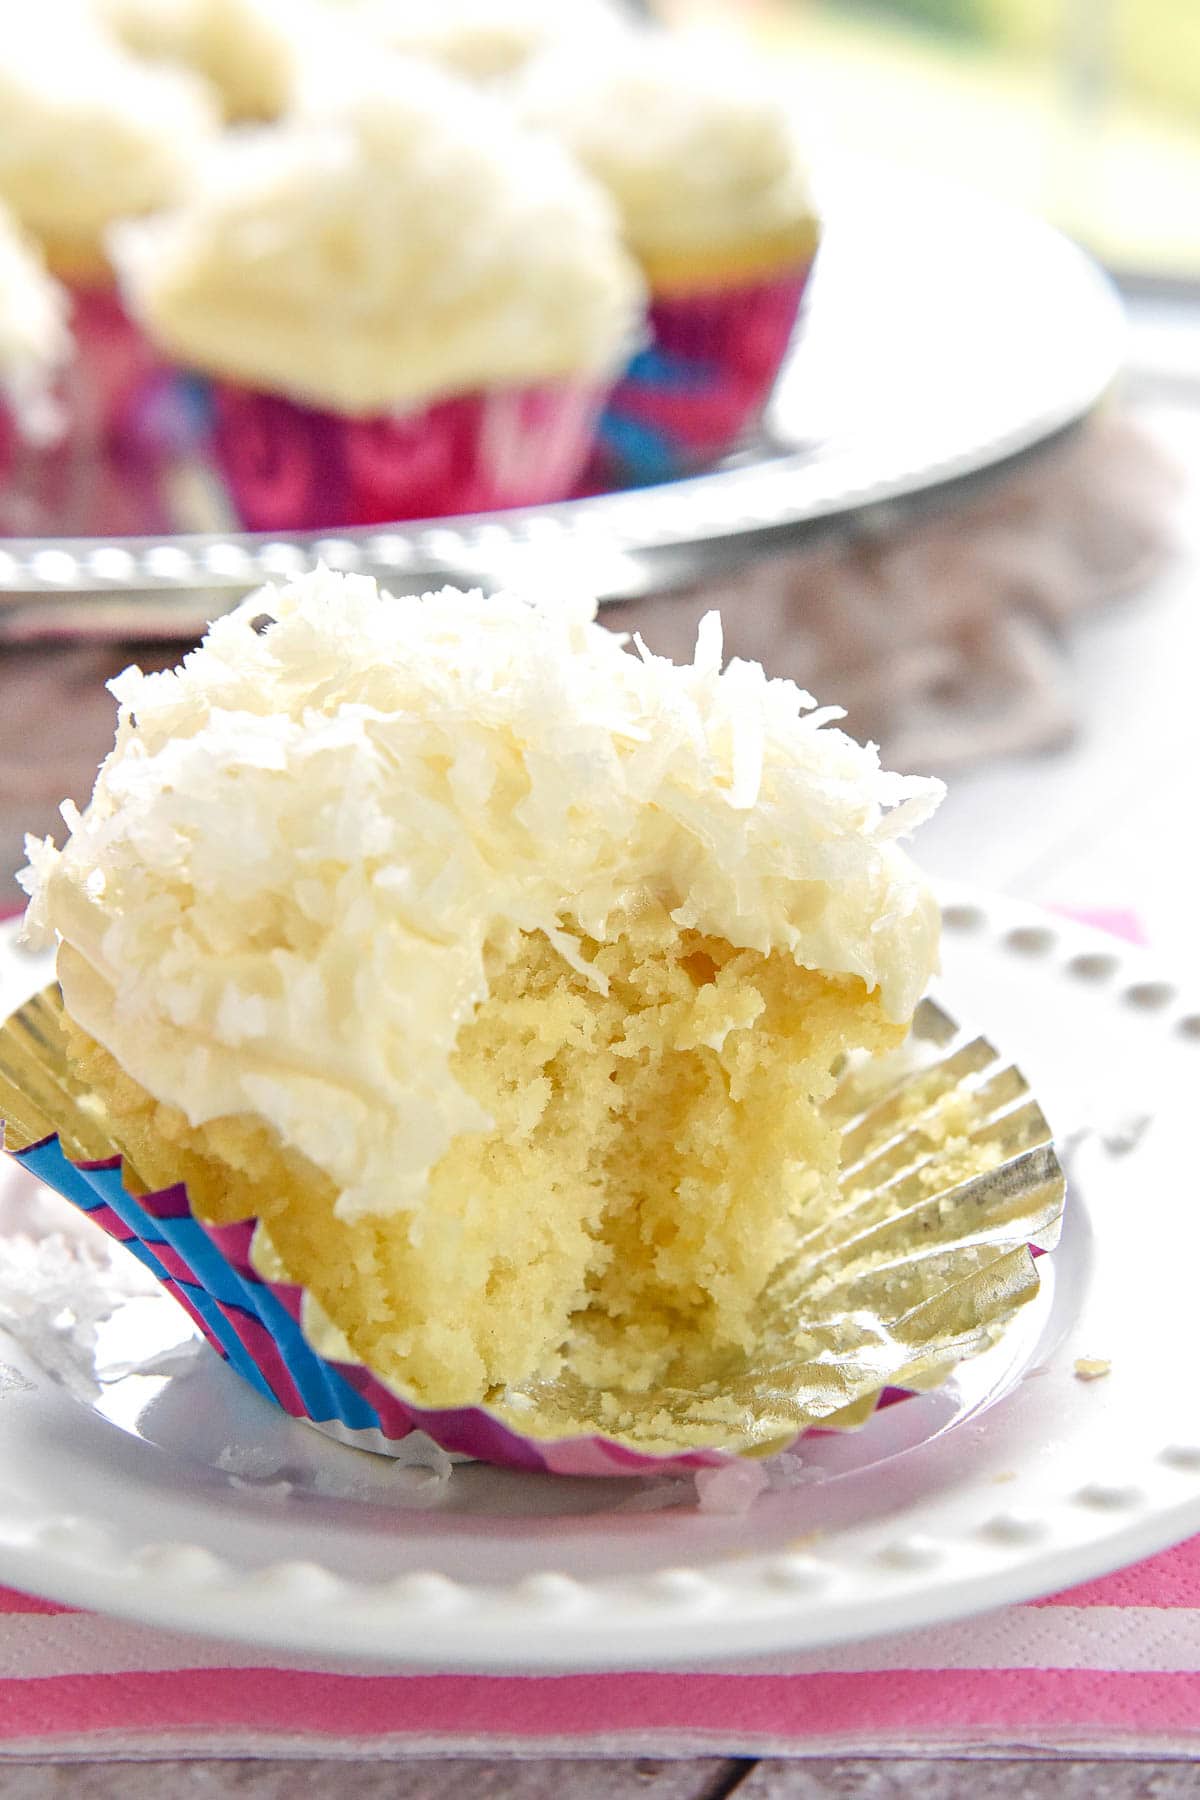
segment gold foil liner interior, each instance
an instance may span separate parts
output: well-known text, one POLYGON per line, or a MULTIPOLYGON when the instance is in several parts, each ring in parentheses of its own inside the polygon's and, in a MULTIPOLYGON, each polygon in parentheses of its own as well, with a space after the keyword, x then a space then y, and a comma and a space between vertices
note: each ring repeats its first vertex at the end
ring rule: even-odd
MULTIPOLYGON (((646 1393, 595 1392, 567 1373, 488 1395, 486 1409, 524 1436, 541 1441, 596 1434, 646 1453, 666 1455, 706 1446, 768 1455, 813 1426, 848 1430, 869 1418, 885 1388, 921 1390, 942 1382, 958 1363, 991 1347, 1040 1285, 1030 1246, 1050 1250, 1058 1239, 1066 1186, 1046 1119, 1020 1073, 984 1038, 964 1034, 941 1008, 927 999, 919 1009, 905 1047, 887 1059, 848 1068, 832 1103, 845 1123, 839 1204, 799 1224, 794 1248, 763 1295, 761 1330, 753 1351, 727 1357, 717 1377, 646 1393)), ((37 995, 0 1027, 0 1117, 6 1119, 6 1147, 18 1151, 56 1132, 72 1160, 101 1160, 119 1153, 101 1104, 73 1081, 64 1046, 57 986, 37 995)), ((304 1333, 318 1354, 353 1362, 344 1336, 307 1296, 304 1333)), ((255 1264, 265 1279, 287 1279, 260 1226, 255 1247, 255 1264)), ((125 1176, 135 1192, 143 1186, 128 1165, 125 1176)))
POLYGON ((0 1119, 3 1123, 3 1146, 16 1153, 55 1134, 71 1161, 103 1161, 119 1153, 103 1103, 88 1093, 73 1074, 66 1052, 61 994, 56 982, 29 1000, 0 1026, 0 1119))
POLYGON ((1020 1073, 984 1038, 967 1036, 935 1002, 924 1001, 903 1050, 880 1062, 857 1065, 845 1074, 834 1102, 844 1121, 840 1204, 799 1230, 795 1247, 764 1293, 760 1338, 753 1351, 726 1364, 719 1384, 635 1394, 589 1392, 568 1375, 511 1390, 488 1404, 505 1422, 540 1440, 592 1431, 645 1451, 717 1445, 767 1455, 811 1427, 852 1430, 871 1417, 885 1388, 920 1391, 943 1382, 958 1363, 993 1346, 1015 1314, 1039 1292, 1039 1274, 1030 1246, 1048 1251, 1059 1239, 1066 1184, 1044 1115, 1020 1073))

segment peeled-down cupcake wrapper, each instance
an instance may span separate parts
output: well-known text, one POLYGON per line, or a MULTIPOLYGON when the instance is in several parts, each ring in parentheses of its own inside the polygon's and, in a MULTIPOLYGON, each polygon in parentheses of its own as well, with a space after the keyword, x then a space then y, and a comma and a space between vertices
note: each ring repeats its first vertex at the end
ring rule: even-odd
POLYGON ((811 262, 780 276, 727 288, 652 297, 648 321, 651 342, 634 356, 607 402, 600 420, 595 479, 641 483, 668 480, 695 470, 729 451, 764 409, 791 341, 812 267, 811 262))
POLYGON ((417 1428, 446 1448, 484 1461, 572 1475, 617 1475, 716 1463, 734 1455, 771 1455, 811 1429, 850 1429, 865 1422, 884 1398, 937 1385, 963 1360, 988 1348, 1039 1286, 1035 1256, 1058 1241, 1065 1185, 1046 1121, 1021 1075, 982 1038, 966 1038, 936 1005, 923 1003, 903 1053, 847 1072, 833 1103, 844 1122, 841 1204, 798 1231, 795 1247, 763 1296, 763 1330, 756 1353, 732 1360, 719 1388, 626 1394, 592 1392, 568 1375, 507 1389, 482 1406, 432 1410, 410 1403, 358 1361, 342 1333, 285 1273, 257 1220, 210 1227, 193 1217, 184 1184, 147 1194, 117 1149, 103 1106, 73 1080, 63 1048, 61 995, 52 986, 19 1009, 0 1030, 0 1117, 6 1119, 6 1148, 27 1168, 125 1244, 177 1298, 221 1356, 265 1397, 345 1442, 381 1452, 417 1428))

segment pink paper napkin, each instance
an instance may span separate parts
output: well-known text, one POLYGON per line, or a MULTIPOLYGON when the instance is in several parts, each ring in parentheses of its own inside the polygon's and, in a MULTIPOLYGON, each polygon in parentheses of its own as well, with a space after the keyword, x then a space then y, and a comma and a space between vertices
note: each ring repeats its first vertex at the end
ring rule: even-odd
POLYGON ((0 1589, 0 1755, 143 1757, 151 1755, 394 1756, 430 1754, 676 1756, 710 1753, 753 1755, 929 1754, 1036 1749, 1091 1755, 1192 1756, 1200 1750, 1200 1538, 1143 1563, 1045 1602, 1016 1606, 972 1620, 736 1672, 500 1677, 449 1675, 362 1675, 68 1611, 0 1589))
MULTIPOLYGON (((1039 1750, 1094 1755, 1184 1756, 1200 1754, 1200 1537, 1152 1559, 1049 1600, 1007 1608, 975 1619, 810 1655, 706 1672, 515 1677, 370 1674, 99 1618, 0 1589, 0 1756, 112 1757, 203 1756, 610 1755, 921 1755, 1039 1750)), ((1138 922, 1128 912, 1077 914, 1135 940, 1138 922)))

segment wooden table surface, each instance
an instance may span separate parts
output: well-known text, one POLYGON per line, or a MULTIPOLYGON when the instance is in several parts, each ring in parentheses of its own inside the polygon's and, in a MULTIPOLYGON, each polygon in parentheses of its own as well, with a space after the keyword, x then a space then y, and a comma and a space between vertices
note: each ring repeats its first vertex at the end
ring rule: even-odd
POLYGON ((499 1761, 446 1759, 397 1762, 232 1761, 0 1765, 0 1795, 5 1800, 621 1800, 867 1800, 1194 1800, 1200 1792, 1200 1771, 1193 1762, 1043 1760, 1019 1759, 813 1759, 804 1761, 699 1759, 684 1762, 587 1760, 499 1761))
MULTIPOLYGON (((1200 647, 1200 390, 1184 382, 1141 390, 1139 414, 1177 454, 1189 473, 1189 497, 1180 510, 1180 555, 1151 591, 1073 626, 1068 649, 1081 729, 1070 749, 961 774, 939 816, 921 833, 921 860, 934 873, 1048 903, 1130 907, 1140 912, 1155 943, 1179 969, 1196 968, 1194 787, 1200 766, 1200 713, 1195 700, 1200 647)), ((993 1760, 629 1761, 194 1762, 186 1764, 0 1764, 3 1800, 149 1800, 234 1795, 251 1800, 300 1800, 329 1793, 343 1800, 405 1800, 417 1796, 524 1800, 562 1794, 573 1800, 716 1800, 736 1792, 740 1800, 836 1796, 856 1800, 997 1800, 1026 1795, 1064 1800, 1168 1800, 1200 1794, 1200 1769, 1190 1762, 1031 1760, 1028 1753, 993 1760)), ((111 738, 111 707, 97 698, 99 682, 128 656, 87 648, 0 654, 0 902, 17 897, 11 882, 23 829, 53 830, 54 803, 65 793, 84 800, 95 765, 111 738)))

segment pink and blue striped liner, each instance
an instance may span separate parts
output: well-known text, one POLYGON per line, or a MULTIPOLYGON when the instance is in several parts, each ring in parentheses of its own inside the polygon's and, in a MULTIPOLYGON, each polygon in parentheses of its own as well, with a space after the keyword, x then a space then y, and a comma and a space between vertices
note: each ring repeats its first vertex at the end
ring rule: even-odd
POLYGON ((652 298, 648 321, 652 342, 634 356, 604 407, 589 475, 589 487, 662 482, 696 471, 727 453, 757 420, 768 401, 793 338, 812 264, 760 282, 652 298))
POLYGON ((621 1476, 718 1464, 731 1460, 731 1453, 705 1448, 671 1457, 648 1456, 596 1435, 540 1442, 518 1433, 482 1407, 427 1410, 406 1402, 362 1365, 327 1359, 312 1348, 301 1329, 302 1289, 294 1284, 265 1280, 251 1264, 251 1244, 257 1222, 252 1219, 226 1226, 207 1226, 193 1215, 184 1183, 135 1198, 125 1186, 120 1157, 74 1163, 65 1154, 56 1135, 13 1153, 15 1159, 133 1253, 178 1301, 223 1360, 264 1397, 295 1417, 335 1431, 376 1433, 393 1443, 420 1429, 445 1448, 488 1463, 573 1476, 621 1476))

